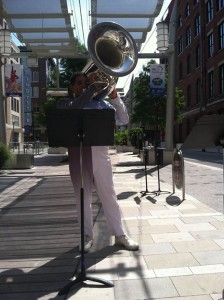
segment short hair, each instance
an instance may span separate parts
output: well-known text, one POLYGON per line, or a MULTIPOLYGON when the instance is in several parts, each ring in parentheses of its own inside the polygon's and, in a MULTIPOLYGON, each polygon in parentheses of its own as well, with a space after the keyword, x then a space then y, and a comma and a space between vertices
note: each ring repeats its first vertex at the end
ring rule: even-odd
POLYGON ((77 77, 82 76, 86 77, 88 76, 84 73, 80 72, 77 72, 73 73, 73 74, 70 79, 70 85, 73 85, 75 82, 77 78, 77 77))

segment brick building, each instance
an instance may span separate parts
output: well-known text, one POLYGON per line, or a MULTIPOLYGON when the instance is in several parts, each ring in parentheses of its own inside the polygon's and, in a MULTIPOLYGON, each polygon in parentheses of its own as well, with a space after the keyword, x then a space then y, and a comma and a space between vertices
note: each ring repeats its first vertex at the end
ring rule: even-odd
POLYGON ((175 126, 175 142, 183 142, 201 115, 206 114, 224 114, 224 0, 189 0, 187 1, 178 1, 177 8, 177 20, 176 43, 175 47, 176 53, 176 84, 183 92, 186 104, 186 106, 183 112, 184 120, 182 124, 175 126))

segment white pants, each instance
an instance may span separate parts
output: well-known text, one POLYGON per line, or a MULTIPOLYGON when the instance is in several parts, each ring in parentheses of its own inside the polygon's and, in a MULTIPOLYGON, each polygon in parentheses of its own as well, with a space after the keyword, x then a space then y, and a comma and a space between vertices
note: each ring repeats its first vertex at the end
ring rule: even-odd
POLYGON ((124 231, 121 219, 121 215, 114 187, 112 169, 110 157, 108 153, 108 146, 93 146, 91 147, 82 147, 82 165, 80 165, 80 147, 73 147, 68 149, 69 167, 71 178, 74 188, 76 200, 78 219, 79 225, 81 224, 80 201, 81 190, 82 184, 81 180, 83 177, 84 201, 84 231, 86 235, 93 237, 93 228, 92 205, 92 193, 93 181, 100 200, 102 204, 108 227, 112 234, 116 236, 124 235, 124 231), (82 177, 81 174, 81 169, 82 171, 82 177))

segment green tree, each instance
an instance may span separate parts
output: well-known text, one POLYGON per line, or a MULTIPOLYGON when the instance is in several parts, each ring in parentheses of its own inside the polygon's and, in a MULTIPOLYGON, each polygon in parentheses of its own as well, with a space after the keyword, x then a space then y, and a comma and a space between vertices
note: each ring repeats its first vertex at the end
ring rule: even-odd
POLYGON ((50 109, 56 108, 57 98, 55 97, 48 97, 48 101, 43 103, 42 104, 38 113, 35 117, 35 123, 39 124, 41 126, 46 127, 46 112, 49 108, 50 109))
POLYGON ((74 72, 78 72, 82 71, 82 70, 88 62, 87 51, 85 45, 80 44, 78 40, 76 40, 77 46, 77 52, 84 55, 82 56, 84 57, 76 58, 61 58, 58 63, 58 67, 57 65, 51 72, 49 78, 50 76, 48 83, 48 87, 55 88, 57 87, 57 77, 59 74, 59 86, 62 88, 68 87, 70 78, 74 72), (56 69, 58 68, 59 70, 56 69))
POLYGON ((68 58, 62 58, 60 61, 60 78, 59 76, 60 87, 64 88, 69 86, 69 82, 71 77, 74 72, 77 72, 82 71, 82 70, 85 66, 87 64, 88 60, 87 58, 74 59, 68 58))
MULTIPOLYGON (((76 72, 81 72, 83 68, 84 68, 88 61, 88 57, 85 57, 81 58, 63 58, 59 60, 59 72, 55 69, 51 72, 48 84, 48 87, 52 87, 53 88, 57 87, 57 77, 59 73, 59 84, 60 88, 68 88, 69 86, 70 79, 73 73, 76 72)), ((35 117, 35 122, 41 126, 46 126, 46 110, 51 108, 55 108, 58 100, 58 97, 54 97, 50 96, 51 97, 47 97, 47 101, 42 103, 42 104, 38 113, 35 117)), ((84 53, 84 55, 87 51, 87 50, 84 45, 82 45, 78 43, 78 48, 80 53, 84 53)))
MULTIPOLYGON (((134 85, 134 104, 133 113, 131 117, 131 121, 137 124, 142 127, 153 129, 164 129, 166 122, 166 107, 167 97, 165 96, 161 97, 157 97, 150 95, 150 65, 156 62, 152 60, 145 66, 143 66, 143 70, 140 74, 134 85)), ((182 122, 181 110, 185 105, 182 93, 183 92, 176 87, 175 96, 175 122, 182 122)), ((167 74, 166 76, 166 82, 167 80, 167 74)))
POLYGON ((12 152, 11 154, 10 150, 7 145, 4 144, 0 142, 0 170, 5 169, 3 168, 7 168, 7 163, 9 163, 12 158, 12 152))

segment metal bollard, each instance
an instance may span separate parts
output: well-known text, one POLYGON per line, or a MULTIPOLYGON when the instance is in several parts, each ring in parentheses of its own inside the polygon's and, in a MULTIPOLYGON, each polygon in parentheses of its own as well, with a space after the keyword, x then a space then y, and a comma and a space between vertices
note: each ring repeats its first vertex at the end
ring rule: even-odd
POLYGON ((182 200, 186 199, 185 198, 185 183, 184 164, 184 159, 181 150, 176 148, 174 151, 173 157, 172 168, 172 173, 173 189, 173 193, 175 193, 175 187, 178 189, 182 189, 182 200))

